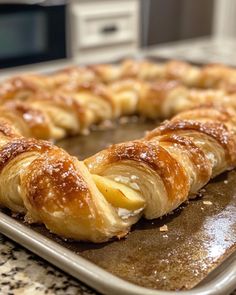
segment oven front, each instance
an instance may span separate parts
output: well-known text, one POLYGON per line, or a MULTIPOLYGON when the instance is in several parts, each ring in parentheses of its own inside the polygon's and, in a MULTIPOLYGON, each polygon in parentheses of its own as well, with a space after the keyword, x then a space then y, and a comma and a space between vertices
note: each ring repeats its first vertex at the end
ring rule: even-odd
POLYGON ((3 68, 52 60, 64 58, 67 56, 66 43, 66 3, 61 1, 60 2, 56 1, 12 1, 1 1, 0 8, 0 69, 3 68))

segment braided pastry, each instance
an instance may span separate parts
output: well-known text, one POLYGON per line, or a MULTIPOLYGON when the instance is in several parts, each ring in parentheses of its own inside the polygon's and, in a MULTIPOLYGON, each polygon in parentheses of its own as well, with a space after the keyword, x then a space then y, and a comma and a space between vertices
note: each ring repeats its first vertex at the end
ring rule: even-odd
POLYGON ((218 64, 213 64, 211 65, 207 65, 202 68, 198 84, 195 86, 206 88, 213 88, 224 89, 226 92, 231 93, 235 93, 236 89, 236 70, 233 68, 228 67, 224 65, 218 64))
POLYGON ((42 223, 51 231, 63 237, 96 242, 103 242, 115 237, 124 237, 129 231, 131 226, 143 215, 149 219, 160 217, 172 211, 192 196, 213 177, 229 169, 235 167, 236 161, 235 113, 228 111, 214 110, 215 118, 209 108, 205 107, 181 113, 169 121, 164 122, 161 126, 150 132, 142 139, 114 145, 89 158, 82 162, 71 156, 61 149, 48 142, 24 138, 13 127, 2 120, 0 124, 0 204, 15 212, 24 213, 28 222, 42 223))
POLYGON ((145 201, 144 216, 149 219, 156 218, 168 213, 175 209, 190 196, 192 196, 212 178, 226 170, 235 166, 236 157, 235 153, 236 147, 235 127, 232 125, 233 119, 230 114, 225 115, 223 121, 220 117, 221 113, 218 110, 218 117, 213 121, 210 111, 203 116, 202 109, 196 109, 191 111, 194 119, 185 119, 186 113, 184 112, 171 120, 164 123, 159 127, 151 132, 142 140, 115 145, 85 160, 85 163, 92 174, 98 174, 130 186, 140 192, 145 201), (201 114, 198 119, 199 111, 201 114))
POLYGON ((176 80, 180 81, 188 86, 192 86, 197 85, 199 80, 201 71, 198 67, 189 64, 185 62, 175 61, 170 61, 166 63, 156 63, 146 60, 137 61, 133 60, 125 60, 120 64, 107 64, 91 66, 90 67, 95 73, 99 80, 103 82, 108 83, 112 82, 116 80, 127 78, 133 78, 150 81, 153 80, 161 79, 176 80))
POLYGON ((207 65, 202 67, 198 67, 185 62, 175 60, 164 63, 158 63, 146 60, 125 60, 118 64, 107 64, 95 65, 87 67, 70 67, 48 75, 38 75, 32 74, 24 75, 12 78, 0 85, 0 92, 1 102, 14 98, 24 98, 39 90, 45 90, 50 91, 62 86, 87 82, 100 82, 108 84, 123 79, 136 79, 144 81, 156 81, 161 79, 170 80, 175 80, 188 87, 223 89, 225 92, 232 93, 236 92, 236 69, 221 65, 207 65))
POLYGON ((149 82, 135 79, 125 79, 127 80, 118 81, 109 85, 109 89, 112 94, 113 99, 121 105, 125 105, 120 114, 138 114, 151 119, 166 119, 185 110, 193 108, 202 105, 209 105, 213 106, 222 105, 222 106, 235 108, 235 95, 227 95, 223 90, 209 89, 190 89, 184 86, 177 81, 173 80, 163 80, 156 82, 149 82))
POLYGON ((50 75, 28 74, 24 74, 20 76, 16 76, 9 79, 5 81, 0 84, 0 103, 4 103, 4 102, 9 100, 16 99, 24 100, 38 92, 42 90, 45 91, 50 92, 62 86, 69 84, 77 83, 94 82, 98 80, 94 72, 93 72, 87 68, 77 67, 69 67, 51 74, 50 75))
POLYGON ((9 100, 16 99, 24 100, 25 99, 33 94, 37 91, 41 89, 50 89, 50 86, 47 80, 44 76, 40 75, 27 74, 29 75, 25 75, 13 77, 5 81, 0 84, 0 102, 1 104, 9 100))
POLYGON ((71 135, 81 133, 86 133, 91 125, 98 123, 107 119, 111 119, 117 117, 116 113, 118 111, 110 93, 106 87, 102 85, 84 84, 77 88, 77 90, 73 92, 65 89, 60 89, 57 91, 47 92, 49 91, 37 91, 26 98, 22 99, 23 98, 14 99, 4 103, 0 108, 1 116, 16 127, 24 136, 42 139, 59 139, 71 135))
MULTIPOLYGON (((140 212, 135 214, 126 219, 120 217, 117 210, 107 201, 97 188, 91 175, 84 164, 68 154, 64 151, 48 142, 32 139, 27 139, 21 136, 9 125, 1 121, 0 128, 0 142, 1 146, 0 153, 0 171, 1 175, 0 182, 0 205, 10 209, 14 212, 18 212, 26 215, 25 219, 29 222, 42 223, 53 232, 64 237, 83 240, 90 240, 96 242, 100 242, 108 239, 114 236, 124 236, 128 231, 131 224, 135 223, 140 216, 140 212)), ((143 200, 137 193, 126 187, 121 187, 121 191, 117 189, 119 193, 123 192, 136 196, 139 205, 143 204, 143 200)))
POLYGON ((234 95, 228 95, 222 90, 210 90, 188 89, 177 81, 169 81, 149 82, 136 79, 128 79, 120 81, 114 82, 108 85, 97 83, 81 83, 73 80, 69 83, 62 85, 53 91, 39 90, 27 97, 19 97, 6 102, 0 107, 1 116, 16 127, 23 136, 44 139, 58 139, 75 134, 86 134, 92 125, 108 120, 112 120, 121 116, 138 114, 145 117, 153 119, 159 119, 168 118, 184 110, 191 109, 200 105, 209 105, 213 106, 222 105, 226 107, 236 108, 234 95))
POLYGON ((109 83, 116 80, 127 78, 133 78, 152 81, 161 79, 172 80, 176 80, 189 87, 222 89, 229 93, 234 93, 236 90, 236 69, 219 64, 213 64, 200 67, 192 65, 186 62, 173 60, 165 63, 157 63, 145 60, 138 61, 136 60, 126 60, 119 64, 111 65, 111 64, 91 66, 91 68, 95 73, 98 79, 106 83, 109 83))

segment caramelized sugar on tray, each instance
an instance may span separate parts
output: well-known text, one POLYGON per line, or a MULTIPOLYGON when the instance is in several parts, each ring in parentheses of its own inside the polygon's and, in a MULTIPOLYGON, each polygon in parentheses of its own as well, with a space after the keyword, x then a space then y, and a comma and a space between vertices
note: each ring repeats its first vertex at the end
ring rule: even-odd
MULTIPOLYGON (((47 235, 61 244, 112 273, 124 279, 139 285, 156 289, 171 290, 191 289, 201 281, 212 270, 217 266, 236 249, 236 186, 236 171, 231 171, 215 179, 201 191, 202 197, 191 201, 177 209, 173 214, 153 221, 140 220, 126 239, 95 245, 91 243, 86 243, 63 241, 59 238, 51 235, 42 226, 33 226, 34 229, 47 235), (168 227, 168 231, 161 231, 164 225, 168 227)), ((125 124, 119 127, 104 131, 93 132, 87 137, 75 137, 57 143, 71 153, 82 158, 86 157, 105 147, 109 143, 119 142, 142 136, 146 130, 152 129, 158 123, 152 122, 138 122, 125 124)))

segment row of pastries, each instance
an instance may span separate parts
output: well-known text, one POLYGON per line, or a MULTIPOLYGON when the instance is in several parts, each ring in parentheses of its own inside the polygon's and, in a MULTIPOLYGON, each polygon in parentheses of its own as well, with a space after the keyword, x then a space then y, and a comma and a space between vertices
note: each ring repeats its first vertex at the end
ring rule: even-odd
POLYGON ((27 222, 44 224, 50 231, 63 237, 94 242, 103 242, 115 237, 121 238, 129 232, 132 225, 143 216, 148 219, 157 218, 169 213, 191 197, 213 177, 236 166, 236 119, 235 96, 233 89, 235 70, 222 66, 211 66, 200 68, 186 63, 174 61, 162 64, 145 61, 125 61, 120 64, 69 68, 50 75, 25 75, 11 78, 0 85, 0 205, 25 216, 27 222), (113 145, 83 161, 79 160, 45 139, 59 139, 73 134, 86 133, 93 124, 127 115, 137 114, 152 119, 169 119, 140 139, 113 145))
POLYGON ((233 89, 236 84, 236 74, 234 69, 219 65, 212 65, 201 68, 184 62, 174 61, 159 64, 148 61, 133 61, 129 60, 118 64, 97 65, 86 67, 72 67, 47 75, 26 74, 8 79, 0 85, 0 105, 4 118, 16 127, 23 136, 36 138, 57 140, 71 135, 88 133, 92 125, 100 123, 106 120, 112 120, 124 116, 137 114, 152 119, 166 119, 184 110, 204 104, 212 105, 219 104, 230 105, 234 104, 235 96, 233 89))

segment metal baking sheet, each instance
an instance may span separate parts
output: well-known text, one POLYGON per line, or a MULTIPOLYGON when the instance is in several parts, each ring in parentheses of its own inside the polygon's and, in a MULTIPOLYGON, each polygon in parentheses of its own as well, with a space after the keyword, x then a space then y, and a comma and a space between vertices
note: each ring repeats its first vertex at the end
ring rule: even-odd
MULTIPOLYGON (((196 294, 200 295, 213 294, 229 294, 236 286, 236 171, 231 171, 220 176, 207 185, 201 192, 201 196, 180 207, 171 215, 153 221, 141 220, 133 227, 131 233, 124 239, 101 244, 96 244, 80 242, 65 241, 50 233, 42 225, 25 225, 21 219, 13 218, 7 210, 0 212, 0 231, 6 235, 65 271, 101 292, 105 294, 173 294, 176 290, 180 294, 196 294), (168 231, 162 233, 159 228, 164 225, 168 225, 168 231)), ((134 118, 128 122, 123 118, 119 124, 108 130, 95 130, 88 136, 79 136, 66 139, 56 143, 72 154, 82 159, 113 143, 141 137, 145 131, 157 126, 159 122, 147 122, 134 118)))

